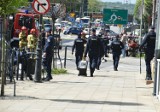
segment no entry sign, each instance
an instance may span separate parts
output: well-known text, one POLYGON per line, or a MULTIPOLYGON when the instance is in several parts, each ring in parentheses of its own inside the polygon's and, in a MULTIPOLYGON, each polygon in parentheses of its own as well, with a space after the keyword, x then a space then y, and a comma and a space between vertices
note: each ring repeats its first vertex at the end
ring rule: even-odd
POLYGON ((32 6, 35 12, 39 14, 44 14, 48 12, 50 8, 50 4, 49 0, 34 0, 32 4, 32 6))

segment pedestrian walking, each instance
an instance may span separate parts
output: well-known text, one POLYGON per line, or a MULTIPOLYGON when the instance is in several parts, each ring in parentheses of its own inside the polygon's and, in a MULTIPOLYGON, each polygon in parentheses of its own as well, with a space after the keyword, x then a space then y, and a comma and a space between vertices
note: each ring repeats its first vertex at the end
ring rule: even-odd
POLYGON ((112 53, 113 57, 113 61, 114 71, 118 71, 118 66, 120 58, 121 52, 121 51, 124 47, 123 43, 119 40, 119 35, 117 35, 114 39, 112 43, 111 44, 112 53))
POLYGON ((104 33, 103 40, 104 52, 105 57, 108 57, 109 48, 108 43, 109 45, 109 39, 107 29, 104 33))
POLYGON ((100 40, 96 35, 96 30, 94 29, 92 29, 92 34, 88 39, 85 52, 84 55, 84 57, 86 57, 88 53, 89 59, 90 64, 89 62, 90 70, 90 76, 93 77, 93 72, 94 74, 95 69, 97 66, 97 64, 98 58, 100 54, 99 55, 100 51, 100 48, 103 48, 100 46, 104 46, 103 45, 100 40))
POLYGON ((97 65, 96 69, 99 70, 100 70, 100 66, 102 61, 102 57, 104 57, 104 48, 103 41, 104 41, 102 37, 102 34, 99 34, 98 37, 102 45, 100 47, 99 53, 97 54, 99 54, 98 58, 97 65))
POLYGON ((121 34, 123 34, 121 38, 121 42, 123 43, 124 47, 122 50, 122 56, 123 58, 126 57, 126 53, 128 48, 128 37, 126 31, 125 31, 121 34))
POLYGON ((86 40, 80 37, 82 36, 80 32, 78 35, 78 36, 74 41, 74 43, 72 49, 72 53, 73 55, 75 49, 75 54, 76 62, 75 60, 77 69, 78 71, 78 65, 79 63, 82 59, 84 51, 84 45, 86 42, 86 40))
POLYGON ((50 81, 52 79, 51 70, 51 66, 53 54, 54 42, 54 38, 52 34, 51 33, 51 29, 47 29, 46 32, 46 40, 43 52, 43 57, 42 55, 43 59, 43 64, 45 71, 46 69, 47 74, 46 78, 43 80, 47 81, 50 81))
POLYGON ((145 51, 145 56, 146 70, 146 80, 152 80, 151 73, 152 75, 151 71, 151 67, 150 63, 154 56, 155 50, 155 46, 156 36, 156 32, 153 30, 156 28, 152 27, 151 27, 150 31, 146 34, 139 48, 139 49, 141 53, 141 49, 145 46, 144 53, 145 51))

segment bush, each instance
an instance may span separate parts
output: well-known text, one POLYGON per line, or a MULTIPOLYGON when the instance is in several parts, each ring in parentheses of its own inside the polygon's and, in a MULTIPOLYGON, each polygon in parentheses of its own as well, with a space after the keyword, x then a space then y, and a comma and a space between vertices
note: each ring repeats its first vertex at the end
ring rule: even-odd
POLYGON ((65 69, 61 69, 56 68, 52 69, 52 74, 57 74, 55 75, 60 74, 67 74, 67 70, 65 69))
MULTIPOLYGON (((141 55, 141 58, 144 58, 145 56, 145 54, 143 52, 141 55)), ((139 53, 135 56, 138 58, 140 58, 140 53, 139 53)))

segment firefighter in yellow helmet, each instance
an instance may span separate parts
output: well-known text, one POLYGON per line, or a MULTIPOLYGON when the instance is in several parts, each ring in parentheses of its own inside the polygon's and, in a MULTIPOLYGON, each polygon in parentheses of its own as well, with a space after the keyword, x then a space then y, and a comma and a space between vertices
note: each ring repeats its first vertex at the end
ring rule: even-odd
POLYGON ((19 34, 19 38, 20 42, 19 40, 19 46, 20 50, 25 49, 25 48, 27 45, 27 35, 26 31, 27 33, 27 29, 24 25, 21 29, 21 32, 19 34))
POLYGON ((30 33, 31 34, 27 36, 27 40, 28 42, 27 47, 29 52, 34 52, 36 48, 37 44, 36 30, 35 29, 31 29, 30 33))

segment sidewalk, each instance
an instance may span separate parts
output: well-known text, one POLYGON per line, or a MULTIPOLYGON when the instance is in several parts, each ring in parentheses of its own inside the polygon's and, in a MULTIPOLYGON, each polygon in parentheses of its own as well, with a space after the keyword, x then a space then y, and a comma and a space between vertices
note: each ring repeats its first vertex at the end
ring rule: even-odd
MULTIPOLYGON (((53 76, 53 80, 49 82, 39 83, 35 83, 29 80, 25 81, 17 81, 17 86, 16 97, 13 97, 13 84, 7 84, 5 87, 5 91, 6 97, 0 97, 0 112, 160 112, 160 103, 156 97, 152 96, 153 88, 153 84, 147 85, 144 79, 145 75, 145 67, 143 58, 142 60, 142 74, 139 73, 139 59, 135 58, 127 58, 129 57, 120 59, 119 71, 114 71, 112 66, 104 68, 100 70, 95 72, 94 77, 87 77, 77 76, 78 72, 72 68, 67 67, 69 74, 61 75, 57 75, 53 76)), ((107 62, 112 62, 111 55, 107 62)))

